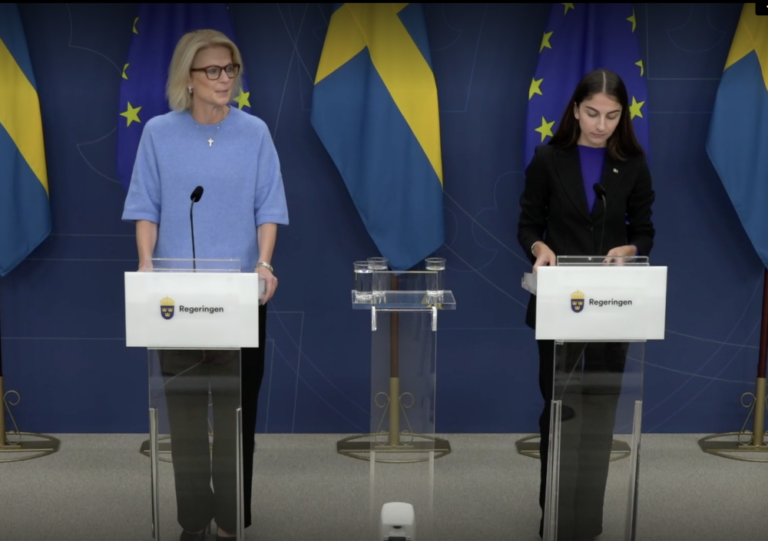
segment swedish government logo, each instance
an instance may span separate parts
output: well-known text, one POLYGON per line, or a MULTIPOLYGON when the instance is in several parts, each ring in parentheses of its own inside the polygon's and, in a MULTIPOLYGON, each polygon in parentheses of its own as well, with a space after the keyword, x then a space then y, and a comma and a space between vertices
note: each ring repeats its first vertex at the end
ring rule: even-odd
POLYGON ((175 304, 174 300, 168 297, 164 297, 160 302, 161 315, 164 319, 169 320, 173 318, 175 311, 175 304))
POLYGON ((585 294, 582 292, 577 290, 571 294, 571 310, 577 313, 581 313, 583 310, 585 302, 585 294))

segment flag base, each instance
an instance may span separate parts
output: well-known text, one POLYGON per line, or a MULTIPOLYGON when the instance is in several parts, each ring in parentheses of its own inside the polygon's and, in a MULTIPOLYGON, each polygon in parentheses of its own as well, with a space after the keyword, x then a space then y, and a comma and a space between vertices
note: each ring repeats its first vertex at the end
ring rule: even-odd
POLYGON ((741 402, 750 409, 741 431, 711 435, 698 440, 701 450, 707 453, 726 458, 737 460, 753 462, 768 462, 768 445, 765 440, 766 385, 766 377, 757 377, 755 393, 743 393, 741 402), (754 428, 752 432, 744 430, 752 413, 754 413, 754 428), (737 441, 716 441, 721 438, 733 438, 737 441), (751 404, 744 402, 752 398, 751 404))
POLYGON ((345 438, 337 442, 337 452, 341 455, 370 462, 373 452, 377 463, 409 463, 426 462, 430 460, 430 455, 437 459, 451 453, 451 447, 448 440, 431 435, 413 433, 404 431, 396 435, 385 432, 356 435, 345 438), (397 440, 397 444, 390 443, 393 439, 397 440))
POLYGON ((751 432, 732 432, 717 434, 705 437, 699 440, 699 445, 702 451, 713 455, 736 460, 752 462, 764 462, 768 463, 768 446, 764 441, 762 445, 752 445, 753 440, 751 432), (737 441, 717 441, 718 438, 737 438, 737 441), (748 443, 742 443, 739 439, 747 436, 751 441, 748 443))
POLYGON ((59 450, 60 444, 59 440, 51 436, 36 433, 22 432, 10 432, 5 435, 5 444, 0 445, 0 463, 17 462, 39 458, 55 453, 59 450), (9 436, 21 439, 14 443, 9 443, 8 435, 9 436), (37 438, 37 441, 20 438, 37 438))
MULTIPOLYGON (((540 435, 532 435, 522 438, 516 442, 517 451, 521 455, 540 460, 540 435)), ((613 439, 610 461, 612 462, 626 458, 631 455, 631 450, 629 445, 625 442, 613 439)))
POLYGON ((59 450, 60 441, 51 436, 35 433, 19 432, 9 406, 19 404, 19 393, 15 391, 9 391, 5 393, 3 385, 3 378, 0 376, 0 397, 2 398, 0 420, 0 463, 16 462, 38 458, 52 454, 59 450), (5 420, 5 413, 6 409, 16 429, 15 431, 6 433, 5 420), (16 402, 11 403, 6 399, 7 394, 15 394, 17 398, 16 402))

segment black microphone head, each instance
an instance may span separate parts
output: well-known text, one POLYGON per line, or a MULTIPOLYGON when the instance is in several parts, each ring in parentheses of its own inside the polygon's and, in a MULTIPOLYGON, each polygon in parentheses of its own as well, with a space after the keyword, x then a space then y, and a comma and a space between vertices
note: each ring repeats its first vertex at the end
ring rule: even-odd
POLYGON ((196 203, 197 202, 201 199, 204 190, 202 186, 197 186, 193 191, 191 195, 191 200, 196 203))
POLYGON ((604 187, 599 183, 597 183, 593 185, 593 189, 596 195, 601 198, 605 196, 606 195, 606 191, 604 187))

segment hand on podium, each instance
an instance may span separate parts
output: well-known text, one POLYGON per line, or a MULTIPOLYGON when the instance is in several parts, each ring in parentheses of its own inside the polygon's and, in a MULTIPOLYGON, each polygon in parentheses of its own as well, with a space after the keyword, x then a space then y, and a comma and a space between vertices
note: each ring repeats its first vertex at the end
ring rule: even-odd
POLYGON ((140 261, 139 265, 138 272, 144 272, 149 271, 153 269, 153 265, 151 259, 147 259, 143 261, 140 261))
POLYGON ((255 271, 265 283, 265 292, 263 296, 260 300, 262 304, 266 304, 271 299, 274 294, 278 284, 277 278, 274 275, 270 269, 265 266, 260 265, 255 268, 255 271))
POLYGON ((556 256, 552 250, 543 242, 539 241, 534 244, 533 248, 533 252, 536 258, 533 268, 533 273, 537 272, 538 267, 543 266, 556 266, 556 256))
POLYGON ((631 257, 637 255, 637 250, 636 246, 632 245, 626 245, 624 246, 616 247, 610 250, 607 255, 603 262, 607 264, 614 263, 621 265, 624 263, 623 257, 631 257))

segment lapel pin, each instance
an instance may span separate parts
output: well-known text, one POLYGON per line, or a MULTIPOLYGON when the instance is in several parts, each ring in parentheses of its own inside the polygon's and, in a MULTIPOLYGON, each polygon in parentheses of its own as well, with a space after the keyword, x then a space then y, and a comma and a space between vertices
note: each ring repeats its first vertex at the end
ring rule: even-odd
POLYGON ((614 173, 618 173, 619 172, 618 169, 614 168, 613 171, 614 173))

